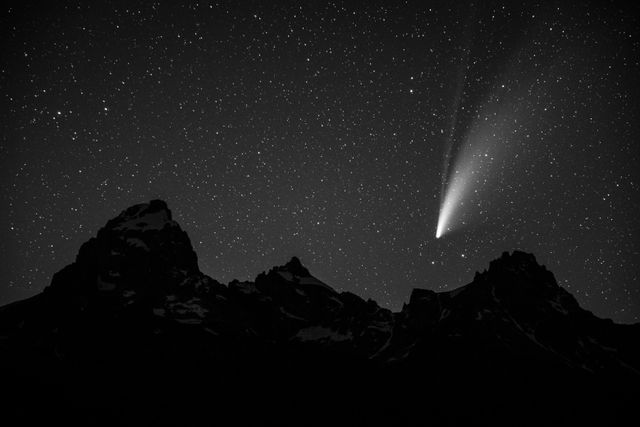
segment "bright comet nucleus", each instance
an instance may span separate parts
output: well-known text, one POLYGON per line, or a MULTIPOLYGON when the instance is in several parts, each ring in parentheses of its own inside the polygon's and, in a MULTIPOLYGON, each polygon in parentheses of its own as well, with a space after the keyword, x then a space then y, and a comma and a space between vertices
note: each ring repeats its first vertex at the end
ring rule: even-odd
POLYGON ((448 186, 440 208, 436 233, 436 238, 440 238, 445 232, 450 231, 452 217, 457 207, 461 206, 464 198, 469 188, 469 183, 472 172, 469 163, 461 170, 456 170, 448 186))

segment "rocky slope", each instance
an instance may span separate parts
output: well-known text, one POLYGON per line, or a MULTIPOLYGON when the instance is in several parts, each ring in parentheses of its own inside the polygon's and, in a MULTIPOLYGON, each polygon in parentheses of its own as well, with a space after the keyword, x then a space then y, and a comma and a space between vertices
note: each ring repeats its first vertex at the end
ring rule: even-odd
POLYGON ((0 372, 6 380, 3 392, 15 419, 26 423, 59 420, 68 424, 99 425, 337 425, 512 424, 535 424, 614 423, 631 412, 640 382, 640 325, 616 325, 586 312, 529 253, 505 253, 467 285, 448 293, 414 289, 409 302, 397 314, 348 292, 338 292, 316 278, 295 258, 256 277, 255 281, 222 284, 200 272, 189 238, 173 219, 165 203, 157 200, 126 209, 81 247, 75 262, 57 273, 43 294, 0 308, 0 372))

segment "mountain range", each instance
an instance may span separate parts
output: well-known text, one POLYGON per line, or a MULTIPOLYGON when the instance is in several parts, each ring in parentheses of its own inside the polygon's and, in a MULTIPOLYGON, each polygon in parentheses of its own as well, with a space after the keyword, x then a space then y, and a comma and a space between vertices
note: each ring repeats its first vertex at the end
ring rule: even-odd
POLYGON ((128 207, 81 247, 75 261, 54 275, 51 284, 36 296, 0 308, 0 369, 4 418, 12 425, 276 425, 389 425, 621 425, 634 417, 640 387, 640 324, 624 325, 596 317, 580 305, 531 254, 519 251, 505 252, 468 284, 447 293, 415 288, 400 312, 393 312, 349 292, 339 292, 317 278, 295 257, 250 281, 222 284, 201 272, 189 239, 162 200, 128 207))

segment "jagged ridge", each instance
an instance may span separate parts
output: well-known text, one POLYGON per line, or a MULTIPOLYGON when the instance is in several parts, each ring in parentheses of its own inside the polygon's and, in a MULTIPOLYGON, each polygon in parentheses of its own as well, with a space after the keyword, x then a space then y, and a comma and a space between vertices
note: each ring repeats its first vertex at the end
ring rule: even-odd
POLYGON ((276 365, 304 366, 306 361, 340 373, 347 366, 370 373, 382 369, 407 370, 416 376, 436 374, 432 366, 450 366, 473 377, 480 372, 502 378, 503 372, 560 372, 564 375, 595 375, 612 379, 640 375, 639 325, 618 325, 596 317, 581 308, 577 302, 532 255, 517 251, 504 253, 468 285, 446 293, 416 288, 401 312, 393 313, 350 292, 338 292, 312 275, 295 256, 284 265, 259 274, 253 282, 232 281, 228 287, 201 273, 188 236, 174 220, 165 202, 156 200, 124 210, 81 247, 75 262, 57 273, 42 295, 0 308, 0 341, 7 366, 20 365, 25 358, 47 366, 79 362, 92 372, 98 364, 120 367, 152 350, 163 358, 185 358, 206 371, 212 359, 243 371, 256 354, 276 365))

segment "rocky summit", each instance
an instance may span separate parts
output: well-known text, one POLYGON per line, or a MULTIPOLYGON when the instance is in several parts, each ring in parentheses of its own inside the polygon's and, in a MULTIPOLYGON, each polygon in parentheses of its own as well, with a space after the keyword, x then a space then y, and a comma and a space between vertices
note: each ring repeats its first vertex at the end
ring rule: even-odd
POLYGON ((201 273, 189 237, 172 218, 165 202, 157 200, 127 208, 80 248, 76 261, 55 274, 51 284, 39 295, 0 308, 0 368, 4 417, 16 425, 58 424, 65 425, 296 425, 618 425, 632 415, 640 384, 640 324, 619 325, 584 310, 570 293, 558 285, 552 273, 537 263, 533 255, 517 251, 504 253, 467 285, 445 293, 416 288, 400 312, 394 313, 352 293, 338 291, 317 278, 295 257, 248 282, 231 281, 227 286, 201 273))

